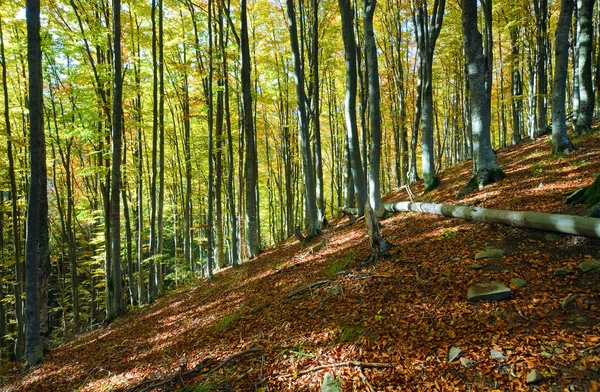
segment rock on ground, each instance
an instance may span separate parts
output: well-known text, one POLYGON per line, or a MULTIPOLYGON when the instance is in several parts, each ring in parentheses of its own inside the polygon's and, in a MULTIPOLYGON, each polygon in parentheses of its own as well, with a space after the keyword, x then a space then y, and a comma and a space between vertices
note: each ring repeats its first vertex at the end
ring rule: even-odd
POLYGON ((479 283, 472 286, 468 289, 467 297, 469 301, 477 301, 486 300, 497 301, 506 300, 511 298, 511 290, 507 286, 502 283, 496 282, 490 283, 479 283))

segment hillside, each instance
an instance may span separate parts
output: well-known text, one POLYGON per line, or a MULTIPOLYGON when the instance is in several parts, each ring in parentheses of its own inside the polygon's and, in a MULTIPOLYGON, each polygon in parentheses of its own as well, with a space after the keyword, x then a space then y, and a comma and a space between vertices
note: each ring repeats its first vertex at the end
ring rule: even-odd
MULTIPOLYGON (((16 365, 3 371, 0 387, 12 391, 141 391, 166 380, 162 390, 171 390, 184 383, 187 391, 236 390, 244 391, 319 390, 325 371, 342 379, 343 390, 524 390, 575 391, 598 390, 600 383, 600 273, 580 273, 578 263, 600 257, 600 242, 584 238, 410 213, 393 215, 383 222, 382 234, 394 244, 391 254, 373 266, 356 272, 353 268, 368 256, 369 247, 362 221, 349 226, 348 219, 335 220, 320 237, 303 246, 294 237, 236 269, 221 270, 211 282, 203 281, 160 298, 155 304, 130 312, 112 324, 82 335, 48 353, 44 363, 28 372, 16 365), (524 287, 511 286, 513 297, 510 301, 470 303, 466 299, 467 287, 478 282, 500 281, 508 285, 513 277, 526 280, 524 287), (492 247, 505 251, 500 257, 475 261, 476 254, 492 247), (537 388, 526 384, 526 375, 536 368, 544 378, 537 388), (463 362, 447 362, 450 346, 464 349, 463 362), (215 370, 229 357, 253 348, 260 349, 234 358, 215 370), (497 361, 490 356, 493 348, 508 358, 497 361), (292 294, 295 290, 317 282, 314 287, 292 294), (373 365, 360 368, 354 361, 373 365)), ((592 135, 575 139, 577 151, 565 157, 551 157, 548 137, 501 150, 497 155, 508 179, 463 198, 462 203, 492 208, 576 214, 584 214, 584 208, 565 205, 563 194, 593 182, 592 174, 600 172, 600 137, 592 135)), ((442 172, 442 185, 423 200, 457 204, 456 194, 471 174, 471 161, 442 172)), ((406 200, 406 191, 400 190, 386 196, 387 201, 406 200)), ((421 183, 412 190, 419 196, 421 183)))

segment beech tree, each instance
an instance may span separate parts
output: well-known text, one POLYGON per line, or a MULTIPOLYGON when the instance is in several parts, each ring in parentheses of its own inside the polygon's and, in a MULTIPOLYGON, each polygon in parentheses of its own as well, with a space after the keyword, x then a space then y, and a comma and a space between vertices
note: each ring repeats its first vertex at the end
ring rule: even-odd
MULTIPOLYGON (((338 0, 342 24, 342 32, 344 47, 344 53, 346 69, 346 89, 344 103, 347 137, 347 160, 350 164, 355 195, 356 194, 359 216, 364 215, 364 206, 367 199, 367 192, 364 172, 361 160, 356 113, 357 85, 357 61, 356 57, 357 49, 354 32, 353 22, 354 14, 350 0, 338 0)), ((346 203, 350 202, 349 196, 346 203)))
POLYGON ((575 149, 567 133, 566 126, 565 100, 566 96, 566 81, 568 76, 569 34, 574 6, 574 0, 561 0, 561 8, 555 36, 555 66, 552 96, 552 152, 560 154, 567 153, 575 149))
POLYGON ((306 209, 306 214, 309 238, 316 236, 320 230, 320 226, 317 215, 316 194, 315 176, 311 151, 309 140, 308 119, 306 108, 306 96, 304 88, 304 77, 301 64, 300 50, 298 40, 295 6, 293 0, 286 0, 287 11, 294 69, 294 74, 296 82, 296 94, 298 114, 298 127, 304 184, 304 193, 306 209))
POLYGON ((593 24, 592 21, 592 16, 595 0, 578 0, 577 3, 578 14, 577 23, 578 27, 576 76, 578 77, 578 94, 579 102, 578 111, 575 115, 576 121, 576 131, 580 134, 586 132, 591 128, 594 110, 594 95, 592 79, 593 24))
POLYGON ((25 252, 26 278, 26 301, 25 305, 26 321, 26 333, 25 356, 28 367, 38 364, 43 359, 43 349, 40 336, 40 297, 38 280, 40 275, 38 271, 44 253, 48 248, 48 237, 41 232, 47 228, 48 210, 46 192, 47 187, 46 178, 46 161, 43 106, 42 55, 40 33, 40 0, 27 0, 26 5, 27 33, 27 49, 29 88, 29 136, 30 180, 26 229, 27 234, 25 252))
POLYGON ((420 120, 422 129, 421 133, 422 161, 423 175, 426 192, 436 188, 440 181, 435 172, 434 157, 433 105, 432 74, 435 45, 442 27, 445 7, 445 0, 435 0, 433 7, 430 11, 426 0, 414 0, 411 2, 413 15, 414 32, 419 56, 418 65, 418 72, 420 95, 417 99, 420 106, 421 114, 420 120), (429 13, 431 13, 431 19, 429 19, 429 13))
POLYGON ((470 99, 470 109, 473 140, 473 176, 463 191, 466 192, 499 180, 505 176, 503 172, 499 167, 490 140, 490 102, 487 85, 485 81, 485 58, 483 53, 482 36, 477 27, 477 0, 462 0, 462 7, 463 44, 467 64, 470 99))

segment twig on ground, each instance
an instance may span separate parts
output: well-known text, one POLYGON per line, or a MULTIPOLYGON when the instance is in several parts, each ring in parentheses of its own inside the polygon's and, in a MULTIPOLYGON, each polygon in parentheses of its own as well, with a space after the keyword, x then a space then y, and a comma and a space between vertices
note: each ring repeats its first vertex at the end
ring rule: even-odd
POLYGON ((328 368, 335 367, 349 367, 372 368, 393 368, 393 365, 388 363, 370 363, 358 361, 347 361, 343 362, 316 366, 308 369, 303 370, 297 373, 292 374, 288 374, 278 375, 274 378, 293 377, 291 376, 297 377, 311 373, 317 371, 328 368))
POLYGON ((580 352, 581 354, 589 352, 596 349, 600 349, 600 343, 597 344, 592 346, 591 346, 585 349, 584 349, 580 352))
POLYGON ((287 294, 286 295, 286 300, 289 300, 295 296, 302 294, 307 291, 312 292, 312 289, 315 288, 329 284, 332 281, 328 280, 323 280, 321 281, 313 282, 303 286, 287 294))
MULTIPOLYGON (((141 392, 148 392, 161 387, 165 386, 174 382, 179 382, 180 379, 183 386, 183 378, 198 373, 204 366, 204 364, 211 358, 208 358, 201 361, 197 366, 190 370, 183 372, 178 372, 167 380, 151 385, 140 391, 141 392)), ((207 376, 222 368, 232 361, 242 356, 253 353, 262 352, 262 349, 256 348, 250 349, 232 355, 227 358, 217 366, 202 374, 202 376, 207 376)), ((145 384, 145 382, 135 387, 135 388, 139 387, 145 384)))
POLYGON ((225 366, 230 362, 242 356, 254 353, 262 352, 262 349, 258 348, 252 348, 254 349, 249 349, 236 354, 234 354, 230 356, 226 359, 219 365, 217 366, 202 375, 208 375, 220 369, 225 366))

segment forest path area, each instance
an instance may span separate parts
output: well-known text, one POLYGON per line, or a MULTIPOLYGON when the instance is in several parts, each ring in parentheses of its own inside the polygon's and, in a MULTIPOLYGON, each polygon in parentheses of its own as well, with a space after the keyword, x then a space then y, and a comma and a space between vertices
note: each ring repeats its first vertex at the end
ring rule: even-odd
MULTIPOLYGON (((382 235, 394 244, 389 256, 380 258, 375 265, 358 271, 354 269, 369 255, 369 243, 362 221, 350 225, 348 219, 334 220, 322 235, 305 245, 293 238, 235 269, 228 268, 216 273, 212 282, 203 281, 165 296, 152 305, 132 311, 107 326, 79 336, 49 352, 43 364, 27 372, 18 364, 3 370, 0 385, 3 391, 143 391, 163 383, 157 390, 181 389, 187 391, 318 391, 326 371, 340 379, 343 391, 492 390, 597 391, 600 385, 600 269, 584 273, 577 266, 585 260, 600 259, 600 241, 590 239, 414 213, 398 213, 383 221, 382 235), (467 289, 475 283, 502 282, 513 291, 510 301, 467 302, 467 289), (525 381, 534 369, 543 378, 536 386, 525 381), (502 250, 495 257, 475 259, 476 255, 490 249, 502 250), (460 348, 460 358, 448 363, 450 347, 460 348), (490 349, 498 351, 502 357, 492 358, 490 349)), ((590 184, 600 169, 600 136, 590 135, 574 139, 577 150, 568 156, 552 157, 549 137, 500 150, 497 157, 508 178, 459 200, 455 196, 469 178, 472 162, 465 162, 441 173, 441 186, 419 200, 493 208, 584 215, 586 207, 565 205, 565 194, 590 184)), ((385 201, 407 200, 404 189, 387 194, 385 201)), ((413 190, 417 196, 422 190, 422 181, 413 190)))

